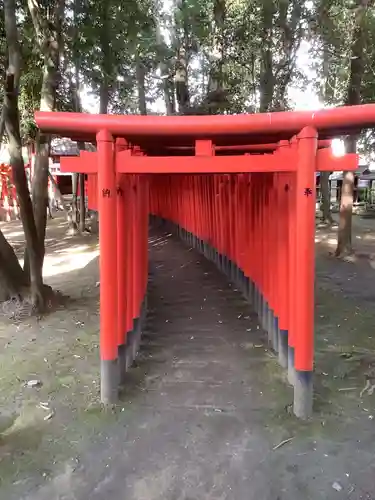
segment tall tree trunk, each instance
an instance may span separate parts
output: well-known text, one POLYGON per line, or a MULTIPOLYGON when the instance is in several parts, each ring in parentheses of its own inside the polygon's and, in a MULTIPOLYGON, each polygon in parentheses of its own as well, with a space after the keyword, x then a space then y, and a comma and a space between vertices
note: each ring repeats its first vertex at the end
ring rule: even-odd
MULTIPOLYGON (((322 222, 331 225, 333 221, 331 210, 331 193, 329 183, 329 179, 331 172, 320 172, 321 203, 322 222)), ((331 59, 329 47, 327 47, 327 42, 325 42, 323 54, 323 84, 320 93, 324 103, 328 104, 331 93, 330 70, 330 59, 331 59)))
POLYGON ((102 114, 107 114, 108 112, 109 98, 109 87, 107 79, 103 77, 103 79, 100 85, 99 94, 99 113, 102 114))
POLYGON ((223 69, 226 56, 226 45, 225 28, 227 13, 227 9, 226 0, 215 0, 213 4, 213 18, 214 22, 213 31, 213 45, 210 60, 210 68, 209 72, 207 94, 202 105, 202 112, 209 114, 218 114, 227 104, 227 98, 224 89, 224 78, 223 69))
MULTIPOLYGON (((351 55, 350 75, 348 87, 347 105, 358 105, 361 101, 361 87, 364 70, 364 51, 366 40, 365 18, 367 10, 371 2, 370 0, 358 0, 354 14, 355 18, 351 55)), ((352 217, 354 186, 354 172, 344 172, 340 208, 340 215, 338 233, 338 242, 336 250, 336 256, 344 256, 352 253, 352 217)), ((346 148, 348 153, 352 153, 356 152, 357 137, 350 137, 346 142, 346 148)))
POLYGON ((187 114, 190 106, 190 101, 188 85, 187 58, 186 52, 183 47, 179 47, 178 51, 176 69, 175 73, 174 82, 176 94, 176 98, 178 106, 178 110, 180 114, 187 114))
MULTIPOLYGON (((43 5, 36 0, 28 0, 28 5, 40 51, 44 59, 43 75, 40 110, 45 111, 54 111, 56 102, 56 93, 60 78, 59 72, 60 56, 62 51, 61 42, 61 34, 65 5, 65 0, 55 0, 53 7, 43 12, 43 5)), ((34 174, 32 184, 32 200, 39 243, 40 265, 42 269, 45 250, 44 246, 47 218, 48 188, 48 180, 50 145, 50 136, 39 132, 36 143, 36 152, 34 174)))
MULTIPOLYGON (((78 208, 77 193, 78 173, 72 173, 71 176, 72 194, 71 211, 67 211, 68 229, 69 235, 74 235, 78 234, 78 208)), ((77 107, 77 97, 76 84, 70 77, 69 82, 69 88, 72 101, 72 108, 77 111, 81 111, 77 107)), ((64 208, 66 207, 62 199, 62 201, 64 208)), ((49 178, 52 179, 52 176, 49 178)))
MULTIPOLYGON (((268 41, 267 54, 267 58, 273 67, 272 70, 272 80, 274 88, 272 90, 272 110, 282 111, 286 109, 288 101, 287 94, 287 90, 296 68, 297 54, 299 48, 302 40, 304 32, 301 21, 304 3, 299 0, 280 0, 274 4, 277 8, 278 20, 277 24, 278 28, 281 32, 281 51, 277 58, 279 62, 275 64, 272 55, 272 39, 268 41)), ((273 31, 273 25, 270 29, 273 31)), ((276 7, 274 12, 276 14, 276 7)))
POLYGON ((138 60, 136 66, 137 87, 138 93, 138 103, 139 113, 142 115, 147 115, 146 91, 145 88, 145 68, 141 61, 138 60))
POLYGON ((273 58, 272 54, 273 50, 272 40, 273 28, 273 19, 275 12, 274 0, 270 0, 263 2, 262 11, 262 39, 261 62, 260 91, 260 112, 268 112, 272 106, 274 89, 275 83, 273 69, 273 58))
MULTIPOLYGON (((174 115, 176 111, 175 106, 175 98, 174 100, 175 91, 174 82, 170 74, 170 70, 168 66, 164 61, 162 57, 159 64, 159 68, 162 82, 162 87, 166 112, 167 115, 174 115)), ((162 8, 159 4, 158 0, 155 0, 155 23, 156 43, 159 49, 159 51, 164 53, 165 46, 165 42, 163 38, 162 31, 161 21, 159 15, 156 13, 162 8)))
POLYGON ((23 288, 29 285, 26 276, 12 247, 8 242, 0 229, 0 301, 8 300, 13 297, 21 297, 23 288))
POLYGON ((101 81, 99 91, 99 95, 100 103, 99 101, 100 114, 107 114, 108 112, 110 89, 110 77, 112 69, 112 55, 110 39, 110 13, 111 1, 107 0, 102 5, 102 13, 101 18, 102 24, 99 37, 99 41, 101 54, 101 81))
POLYGON ((66 207, 64 199, 58 186, 53 176, 49 170, 48 176, 55 194, 55 195, 58 200, 60 204, 60 205, 65 213, 68 221, 70 224, 70 217, 68 208, 66 207))
MULTIPOLYGON (((72 77, 70 80, 70 84, 73 108, 77 112, 82 112, 82 108, 80 94, 80 72, 81 60, 79 44, 78 21, 78 17, 82 8, 80 0, 74 0, 73 13, 74 28, 73 37, 73 52, 74 74, 74 83, 72 77)), ((72 214, 70 227, 70 231, 73 235, 78 232, 78 228, 81 233, 85 232, 86 212, 85 199, 81 193, 79 207, 78 204, 78 185, 82 194, 82 181, 84 183, 84 174, 80 173, 81 174, 72 174, 72 214), (79 226, 78 223, 78 215, 79 217, 79 226)), ((85 144, 82 142, 78 142, 77 144, 79 152, 85 149, 85 144)))
POLYGON ((0 149, 2 144, 5 131, 5 119, 4 108, 1 113, 0 120, 0 149))
MULTIPOLYGON (((18 37, 15 0, 4 0, 5 27, 8 50, 8 65, 4 102, 4 121, 9 143, 10 162, 12 169, 13 181, 15 185, 19 203, 21 219, 23 227, 29 259, 30 282, 32 302, 35 308, 41 310, 44 306, 42 270, 40 263, 40 255, 37 232, 28 185, 22 153, 22 146, 20 132, 18 101, 18 91, 21 63, 21 52, 18 37)), ((15 279, 12 288, 18 290, 28 282, 26 275, 21 270, 16 256, 10 251, 10 247, 5 245, 4 238, 1 246, 3 259, 5 249, 7 249, 8 257, 2 261, 10 268, 1 272, 9 285, 11 278, 15 279)))
POLYGON ((321 204, 322 220, 324 223, 331 224, 333 223, 333 220, 331 212, 331 195, 330 191, 329 182, 330 172, 320 172, 320 177, 321 199, 321 204))

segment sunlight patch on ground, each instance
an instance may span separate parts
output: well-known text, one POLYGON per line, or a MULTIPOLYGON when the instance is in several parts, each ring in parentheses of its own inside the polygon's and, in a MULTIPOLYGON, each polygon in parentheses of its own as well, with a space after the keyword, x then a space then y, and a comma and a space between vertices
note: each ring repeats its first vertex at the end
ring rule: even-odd
POLYGON ((54 253, 59 254, 68 255, 66 254, 78 253, 82 253, 87 251, 90 247, 90 246, 86 244, 84 245, 74 246, 72 247, 64 248, 57 250, 54 251, 54 253))
POLYGON ((317 236, 315 238, 315 243, 321 243, 323 242, 331 246, 336 246, 337 244, 337 238, 317 236))
MULTIPOLYGON (((82 269, 86 266, 93 260, 99 256, 99 249, 96 248, 92 250, 82 251, 75 253, 76 249, 71 252, 68 252, 63 255, 59 254, 50 255, 46 255, 43 268, 43 274, 44 278, 51 277, 70 272, 82 269)), ((23 266, 23 259, 20 259, 21 266, 23 266)))
POLYGON ((362 236, 357 236, 357 238, 362 239, 366 241, 371 241, 375 240, 375 234, 366 234, 362 236))
POLYGON ((14 231, 10 232, 6 231, 3 230, 4 235, 8 238, 14 238, 23 237, 24 235, 24 234, 23 230, 18 231, 14 231))
POLYGON ((44 277, 50 277, 84 268, 88 264, 93 260, 99 256, 99 249, 83 251, 78 252, 80 253, 75 253, 74 249, 73 251, 61 256, 50 255, 46 256, 44 265, 43 272, 44 277))

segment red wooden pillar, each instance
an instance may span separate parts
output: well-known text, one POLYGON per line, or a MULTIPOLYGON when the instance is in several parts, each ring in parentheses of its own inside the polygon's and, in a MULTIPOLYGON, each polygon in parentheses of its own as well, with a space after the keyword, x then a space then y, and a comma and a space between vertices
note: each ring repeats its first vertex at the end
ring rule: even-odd
POLYGON ((105 129, 97 133, 98 157, 98 205, 100 217, 99 230, 100 252, 100 345, 101 367, 101 402, 108 404, 115 403, 118 399, 119 376, 118 363, 118 333, 117 272, 117 230, 116 219, 117 205, 114 148, 113 138, 105 129))
POLYGON ((296 280, 295 284, 296 290, 296 312, 295 369, 294 400, 294 412, 297 417, 306 418, 312 414, 313 394, 313 385, 312 381, 314 340, 314 280, 315 258, 315 201, 316 197, 315 180, 315 171, 317 148, 317 130, 306 126, 298 136, 298 156, 296 190, 296 233, 298 237, 296 241, 296 280))
POLYGON ((137 351, 135 322, 136 300, 135 292, 137 275, 136 260, 136 244, 135 240, 136 236, 136 225, 135 221, 136 215, 136 175, 129 175, 129 192, 128 207, 129 215, 128 222, 129 226, 128 249, 129 254, 128 263, 128 291, 127 293, 129 310, 128 313, 128 349, 130 349, 132 360, 135 359, 137 351))
POLYGON ((253 220, 252 243, 252 261, 253 283, 253 298, 254 310, 260 319, 260 263, 259 259, 260 237, 259 231, 260 209, 260 199, 259 174, 252 174, 253 183, 252 184, 252 197, 254 201, 253 206, 253 220))
POLYGON ((266 321, 267 313, 266 315, 267 308, 265 290, 266 266, 266 253, 267 251, 265 238, 266 234, 265 227, 266 229, 266 193, 265 174, 263 173, 259 175, 261 175, 260 193, 261 197, 260 202, 260 220, 259 233, 260 246, 259 250, 260 270, 260 284, 261 298, 260 321, 262 326, 266 331, 266 321))
POLYGON ((254 269, 255 249, 254 245, 255 221, 255 205, 254 182, 254 174, 249 174, 248 193, 249 219, 249 233, 247 247, 247 253, 246 257, 248 273, 249 281, 249 299, 252 306, 255 311, 255 292, 254 269))
MULTIPOLYGON (((288 380, 291 385, 294 385, 295 375, 295 361, 296 321, 296 278, 296 243, 297 239, 296 224, 296 172, 294 171, 289 174, 288 193, 289 197, 288 204, 288 271, 288 324, 288 380)), ((290 150, 293 154, 293 163, 297 164, 297 139, 294 137, 291 141, 290 150)))
POLYGON ((130 355, 131 362, 133 359, 133 343, 134 339, 133 330, 133 275, 134 271, 133 266, 133 238, 132 223, 134 214, 133 203, 133 175, 127 175, 125 180, 126 188, 126 246, 125 259, 126 257, 126 318, 127 340, 127 348, 131 354, 130 355))
POLYGON ((278 309, 276 288, 277 286, 277 280, 275 280, 275 276, 277 276, 277 267, 279 247, 279 224, 277 208, 278 210, 278 194, 277 190, 278 174, 272 172, 270 180, 269 213, 268 225, 269 241, 269 270, 270 268, 269 277, 269 326, 271 330, 272 346, 276 353, 279 349, 278 342, 277 313, 278 309), (274 241, 275 246, 273 258, 272 257, 271 249, 274 241))
MULTIPOLYGON (((279 308, 278 321, 279 347, 278 358, 280 365, 284 368, 288 368, 288 332, 289 326, 288 322, 289 314, 289 262, 288 258, 289 240, 289 234, 288 217, 289 211, 290 181, 290 176, 284 172, 278 175, 278 230, 278 250, 277 254, 278 260, 278 270, 277 274, 278 288, 278 306, 279 308)), ((280 141, 279 148, 277 153, 281 163, 289 149, 289 141, 280 141)))
POLYGON ((267 173, 263 174, 264 182, 264 212, 263 227, 264 235, 263 239, 264 243, 264 251, 263 255, 264 269, 264 295, 265 299, 264 303, 265 307, 264 312, 264 325, 266 332, 267 330, 269 344, 274 348, 272 335, 271 314, 272 314, 271 307, 271 266, 270 237, 270 206, 272 202, 271 198, 272 194, 271 179, 271 174, 267 173))
MULTIPOLYGON (((127 338, 126 305, 127 298, 126 295, 127 291, 126 276, 127 269, 126 252, 126 233, 127 229, 126 218, 126 194, 125 175, 120 173, 116 173, 117 191, 117 289, 118 311, 118 355, 119 361, 120 383, 123 382, 125 374, 129 366, 129 357, 127 354, 127 349, 126 342, 127 338)), ((115 152, 117 153, 127 148, 127 143, 125 139, 118 138, 116 142, 115 152)))

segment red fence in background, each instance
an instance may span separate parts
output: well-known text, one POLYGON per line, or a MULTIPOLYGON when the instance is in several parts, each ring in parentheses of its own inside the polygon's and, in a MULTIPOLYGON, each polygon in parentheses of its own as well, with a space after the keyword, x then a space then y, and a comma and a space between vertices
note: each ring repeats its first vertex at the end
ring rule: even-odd
MULTIPOLYGON (((19 207, 17 198, 17 194, 13 183, 11 167, 8 165, 0 164, 0 220, 9 221, 13 219, 17 219, 19 216, 19 207)), ((25 168, 29 168, 27 165, 25 168)))
MULTIPOLYGON (((19 204, 16 191, 12 177, 12 170, 10 166, 5 164, 0 164, 0 221, 8 221, 20 218, 19 204)), ((56 197, 54 193, 55 189, 49 178, 48 181, 48 188, 50 200, 56 197)), ((30 178, 33 174, 29 163, 25 167, 26 174, 30 184, 30 178)), ((60 191, 64 191, 66 190, 60 189, 59 181, 59 177, 66 178, 58 175, 52 175, 60 191)), ((85 184, 85 197, 88 197, 89 182, 86 179, 85 184)), ((72 195, 72 185, 70 179, 70 187, 67 192, 72 195)), ((96 200, 96 195, 95 197, 92 190, 90 198, 92 200, 96 200)), ((80 188, 78 184, 77 196, 80 197, 80 188)), ((92 181, 91 186, 95 186, 95 177, 92 181)), ((96 209, 94 205, 92 209, 96 209)), ((61 194, 66 194, 65 191, 61 194)))

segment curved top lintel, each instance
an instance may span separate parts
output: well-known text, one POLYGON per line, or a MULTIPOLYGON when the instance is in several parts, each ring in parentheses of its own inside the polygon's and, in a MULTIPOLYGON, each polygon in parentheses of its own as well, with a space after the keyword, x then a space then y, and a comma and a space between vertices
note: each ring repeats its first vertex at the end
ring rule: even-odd
POLYGON ((341 134, 347 134, 354 130, 375 127, 375 103, 356 106, 346 106, 329 109, 324 109, 313 112, 309 111, 279 112, 274 113, 215 116, 152 116, 130 115, 98 115, 64 112, 35 112, 35 119, 38 126, 43 132, 73 137, 82 136, 89 137, 94 140, 97 133, 101 130, 106 130, 116 137, 123 137, 132 142, 132 138, 141 138, 145 140, 153 138, 175 138, 176 142, 179 137, 188 137, 194 139, 205 138, 215 141, 215 137, 227 138, 227 143, 231 143, 231 137, 237 136, 248 137, 261 135, 265 142, 270 142, 266 137, 277 136, 279 140, 288 139, 299 132, 305 127, 314 127, 318 132, 330 137, 341 134))

